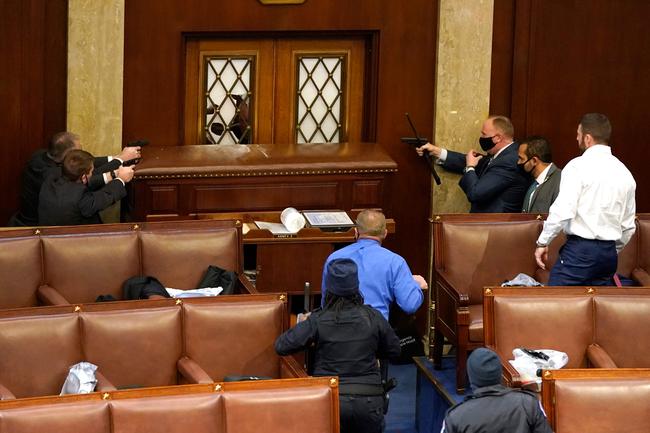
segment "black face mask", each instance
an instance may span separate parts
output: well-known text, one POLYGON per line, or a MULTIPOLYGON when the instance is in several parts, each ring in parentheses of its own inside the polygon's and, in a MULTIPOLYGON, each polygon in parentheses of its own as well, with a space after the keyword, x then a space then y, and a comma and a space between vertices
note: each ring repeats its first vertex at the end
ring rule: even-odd
POLYGON ((488 151, 494 147, 497 144, 492 141, 493 136, 491 137, 479 137, 479 142, 480 146, 484 151, 488 151))
POLYGON ((517 165, 518 170, 522 176, 523 175, 525 177, 532 176, 532 169, 530 172, 525 170, 525 164, 531 160, 533 158, 531 157, 523 163, 517 165))

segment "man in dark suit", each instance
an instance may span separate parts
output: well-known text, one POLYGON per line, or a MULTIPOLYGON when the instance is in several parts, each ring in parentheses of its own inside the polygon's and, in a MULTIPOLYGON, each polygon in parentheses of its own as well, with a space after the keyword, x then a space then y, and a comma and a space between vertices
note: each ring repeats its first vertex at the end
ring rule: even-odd
POLYGON ((99 212, 126 196, 125 184, 131 180, 134 173, 132 167, 123 167, 119 173, 112 172, 111 176, 116 176, 108 183, 94 191, 89 188, 88 184, 93 172, 93 163, 94 157, 88 152, 78 149, 74 149, 67 152, 62 164, 60 175, 50 173, 49 177, 44 181, 39 195, 38 218, 38 225, 76 225, 101 223, 99 212))
POLYGON ((552 158, 550 145, 546 139, 540 136, 532 136, 523 141, 519 146, 518 153, 519 157, 518 162, 518 166, 521 171, 527 175, 532 176, 533 180, 525 195, 522 210, 525 213, 548 213, 550 207, 553 203, 559 192, 561 176, 561 170, 552 162, 552 158))
MULTIPOLYGON (((67 152, 73 149, 81 149, 79 135, 69 132, 61 132, 54 135, 50 141, 47 149, 40 149, 34 153, 24 169, 22 176, 22 185, 20 199, 20 210, 12 216, 9 222, 8 226, 33 226, 38 224, 38 198, 41 187, 45 179, 50 175, 55 176, 61 174, 61 164, 67 152)), ((111 181, 110 172, 114 170, 120 171, 122 162, 128 160, 140 157, 140 147, 125 147, 121 154, 115 157, 98 157, 94 159, 95 173, 89 180, 88 185, 91 189, 96 190, 111 181)))
POLYGON ((429 143, 416 149, 420 156, 425 150, 438 159, 437 163, 447 170, 463 174, 459 183, 471 204, 470 213, 481 213, 520 212, 527 187, 530 183, 517 167, 518 147, 514 142, 514 128, 510 120, 504 116, 491 116, 483 123, 479 140, 480 147, 488 154, 484 156, 472 149, 466 154, 447 150, 429 143))

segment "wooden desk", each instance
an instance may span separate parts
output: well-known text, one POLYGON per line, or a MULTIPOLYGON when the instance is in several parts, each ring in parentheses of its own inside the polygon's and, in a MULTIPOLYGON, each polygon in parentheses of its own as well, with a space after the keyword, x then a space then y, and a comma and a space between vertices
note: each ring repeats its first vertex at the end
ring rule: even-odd
POLYGON ((288 206, 304 209, 338 209, 347 210, 384 207, 384 184, 387 175, 397 171, 397 163, 376 143, 342 143, 338 144, 305 144, 279 148, 263 145, 216 145, 164 147, 148 146, 142 149, 143 159, 136 167, 136 174, 129 186, 129 218, 135 221, 144 221, 153 217, 171 217, 179 219, 190 219, 202 213, 281 210, 288 206))
MULTIPOLYGON (((274 236, 270 231, 257 228, 253 221, 280 222, 280 212, 252 212, 248 213, 232 213, 198 214, 196 219, 237 219, 243 222, 243 237, 245 268, 254 267, 256 274, 256 289, 260 292, 285 292, 295 295, 302 295, 304 291, 304 283, 309 281, 312 293, 319 294, 320 290, 323 265, 327 257, 335 250, 355 241, 353 228, 343 232, 328 232, 315 228, 304 228, 295 235, 284 237, 274 236)), ((387 230, 391 233, 395 233, 395 222, 391 219, 387 219, 387 230)), ((356 213, 351 213, 350 217, 355 218, 356 213)))

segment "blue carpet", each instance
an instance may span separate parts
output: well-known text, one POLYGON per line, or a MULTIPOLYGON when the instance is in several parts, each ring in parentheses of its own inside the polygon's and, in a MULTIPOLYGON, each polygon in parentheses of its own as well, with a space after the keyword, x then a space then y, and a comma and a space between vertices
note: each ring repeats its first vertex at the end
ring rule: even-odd
POLYGON ((415 414, 416 424, 416 432, 421 433, 436 433, 440 432, 446 412, 453 405, 463 400, 465 396, 457 394, 455 384, 456 369, 455 357, 443 357, 441 370, 434 370, 433 363, 424 357, 417 357, 416 362, 417 369, 416 392, 416 410, 415 414))
POLYGON ((402 365, 395 365, 391 364, 389 367, 389 377, 395 377, 398 382, 397 387, 390 392, 390 400, 389 409, 385 419, 386 424, 385 433, 417 433, 415 419, 416 395, 416 367, 414 363, 402 365))

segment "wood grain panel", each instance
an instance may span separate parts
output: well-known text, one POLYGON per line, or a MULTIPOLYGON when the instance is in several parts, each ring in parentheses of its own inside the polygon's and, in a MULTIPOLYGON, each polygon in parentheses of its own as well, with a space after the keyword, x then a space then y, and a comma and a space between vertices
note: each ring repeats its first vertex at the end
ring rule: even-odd
POLYGON ((194 0, 191 7, 183 0, 161 0, 156 2, 126 1, 125 6, 124 123, 123 134, 126 141, 142 137, 148 138, 153 146, 161 145, 174 146, 182 143, 184 62, 185 38, 203 35, 248 33, 252 36, 274 33, 280 36, 292 32, 316 32, 331 35, 355 32, 372 33, 376 36, 366 49, 370 51, 371 65, 365 66, 377 69, 376 82, 366 83, 371 94, 365 99, 375 105, 364 136, 376 139, 399 165, 399 171, 382 191, 386 214, 395 218, 400 227, 400 235, 389 238, 388 246, 405 256, 414 272, 424 274, 428 265, 426 232, 430 201, 430 176, 412 149, 400 142, 399 137, 410 133, 403 116, 408 110, 423 136, 432 136, 434 87, 435 38, 437 32, 437 2, 428 0, 413 0, 406 2, 390 0, 310 0, 301 5, 266 6, 254 1, 194 0), (417 198, 407 202, 406 197, 417 198))
POLYGON ((645 103, 650 97, 650 58, 645 54, 650 52, 650 34, 647 30, 647 18, 650 14, 650 2, 632 0, 554 1, 532 0, 496 0, 495 5, 495 32, 493 51, 491 109, 507 113, 508 103, 518 138, 534 134, 545 135, 551 142, 555 161, 562 166, 579 154, 575 139, 577 124, 583 114, 589 112, 602 112, 610 118, 613 128, 612 151, 632 171, 637 183, 637 210, 644 213, 650 211, 650 172, 645 168, 646 160, 638 156, 645 154, 650 130, 645 103), (509 77, 508 64, 512 72, 509 77))
POLYGON ((5 194, 0 209, 0 225, 4 224, 11 214, 18 209, 21 173, 25 164, 34 151, 45 146, 50 136, 56 132, 65 129, 66 109, 67 25, 67 0, 8 0, 0 2, 0 58, 2 62, 0 69, 0 152, 0 189, 5 194))
POLYGON ((358 208, 370 208, 381 202, 382 182, 379 180, 369 180, 367 181, 355 181, 352 188, 353 198, 352 196, 353 207, 358 208))
POLYGON ((172 214, 176 212, 178 208, 178 189, 176 185, 154 185, 150 187, 151 197, 151 208, 152 212, 162 214, 172 214))
POLYGON ((254 184, 234 186, 232 185, 216 185, 194 186, 194 202, 189 206, 197 212, 210 212, 231 211, 243 209, 252 210, 264 210, 277 208, 278 196, 289 197, 287 205, 301 209, 320 208, 324 206, 329 209, 337 204, 337 183, 317 184, 278 184, 266 185, 258 183, 254 184))

